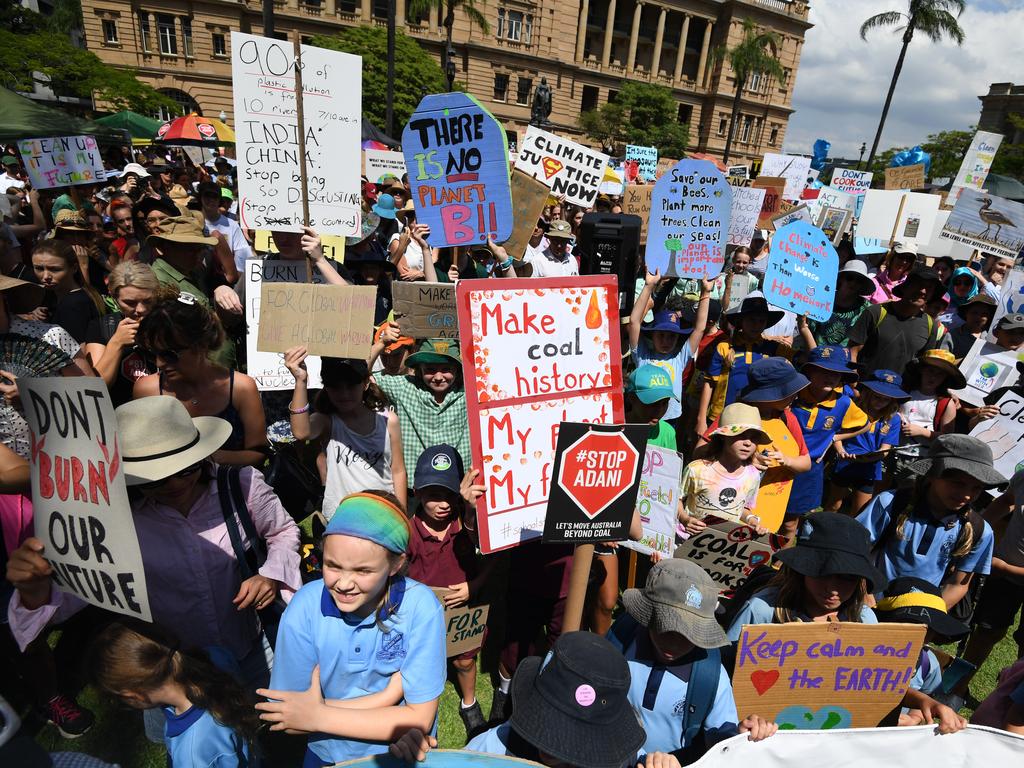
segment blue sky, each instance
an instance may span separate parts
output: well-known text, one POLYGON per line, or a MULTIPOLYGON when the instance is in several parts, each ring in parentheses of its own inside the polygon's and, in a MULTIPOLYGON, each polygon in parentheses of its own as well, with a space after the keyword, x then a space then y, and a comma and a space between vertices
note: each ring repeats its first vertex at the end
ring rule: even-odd
MULTIPOLYGON (((807 33, 794 93, 795 114, 791 119, 785 145, 786 151, 809 154, 815 138, 824 138, 832 142, 832 155, 856 158, 862 141, 871 144, 901 43, 900 34, 887 30, 875 30, 864 43, 859 36, 860 23, 873 14, 889 10, 905 10, 909 0, 811 0, 810 20, 816 26, 807 33)), ((919 34, 912 40, 879 148, 914 145, 943 129, 964 129, 976 124, 980 111, 979 96, 987 93, 991 82, 1024 82, 1024 0, 968 0, 968 7, 960 21, 968 37, 961 48, 949 42, 934 44, 919 34)))

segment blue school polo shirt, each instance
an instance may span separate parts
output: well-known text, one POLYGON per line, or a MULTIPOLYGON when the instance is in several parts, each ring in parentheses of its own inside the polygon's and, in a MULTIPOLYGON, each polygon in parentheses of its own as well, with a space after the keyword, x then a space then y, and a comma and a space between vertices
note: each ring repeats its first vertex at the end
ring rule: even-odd
MULTIPOLYGON (((926 580, 936 586, 942 586, 962 525, 958 516, 951 514, 939 519, 934 518, 923 499, 919 499, 906 522, 903 541, 893 533, 883 545, 879 553, 877 565, 884 570, 890 580, 905 576, 912 576, 926 580)), ((893 509, 894 496, 893 492, 883 492, 870 501, 856 518, 867 529, 873 542, 883 535, 894 515, 899 515, 902 510, 893 509)), ((972 550, 955 564, 955 570, 985 575, 990 572, 994 541, 992 528, 986 523, 980 537, 976 532, 972 550)))
POLYGON ((206 710, 193 706, 180 715, 175 714, 173 708, 164 708, 165 724, 165 744, 168 754, 170 768, 246 768, 249 764, 249 750, 243 740, 230 728, 220 723, 206 710))
MULTIPOLYGON (((805 442, 812 462, 818 461, 831 444, 836 434, 855 430, 865 426, 868 420, 866 415, 846 394, 812 405, 798 398, 790 408, 802 428, 805 442)), ((797 475, 794 482, 801 476, 797 475)))
MULTIPOLYGON (((743 625, 768 624, 775 623, 775 611, 778 592, 777 587, 769 587, 754 594, 735 616, 732 623, 726 633, 729 640, 735 643, 739 640, 743 625)), ((872 609, 865 605, 861 608, 860 623, 867 624, 878 624, 877 618, 872 609)))
MULTIPOLYGON (((446 679, 446 640, 442 606, 429 588, 406 577, 393 582, 390 598, 399 608, 384 622, 386 633, 377 626, 375 614, 359 621, 339 611, 322 579, 308 583, 298 591, 286 609, 280 624, 270 688, 288 691, 304 691, 309 688, 313 667, 319 664, 322 693, 326 699, 349 699, 381 691, 386 687, 392 674, 401 670, 404 699, 406 703, 426 703, 441 696, 446 679)), ((309 747, 315 755, 329 764, 388 752, 388 743, 340 738, 319 734, 310 736, 309 747)))
MULTIPOLYGON (((902 421, 898 412, 886 419, 870 422, 870 427, 866 432, 843 441, 846 452, 853 455, 861 455, 875 452, 881 449, 883 445, 899 445, 902 421)), ((834 471, 844 470, 852 465, 862 468, 863 472, 862 476, 875 481, 881 480, 883 475, 882 468, 882 459, 869 463, 857 463, 841 459, 836 462, 834 471)))
POLYGON ((926 694, 931 694, 939 690, 942 682, 943 672, 938 659, 932 651, 926 648, 922 648, 914 674, 909 684, 910 688, 926 694))

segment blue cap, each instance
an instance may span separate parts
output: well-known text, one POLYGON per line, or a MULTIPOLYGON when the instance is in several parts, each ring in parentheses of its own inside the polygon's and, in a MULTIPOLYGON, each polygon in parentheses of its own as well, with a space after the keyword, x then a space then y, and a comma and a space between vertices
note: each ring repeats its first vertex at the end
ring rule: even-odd
POLYGON ((898 400, 910 400, 910 395, 902 389, 902 376, 894 371, 883 369, 878 369, 873 372, 870 377, 860 382, 860 386, 865 387, 881 395, 898 400))
POLYGON ((641 325, 641 330, 646 331, 662 331, 674 333, 682 335, 688 335, 693 331, 692 327, 683 328, 681 324, 682 313, 677 311, 661 310, 654 313, 654 320, 650 323, 645 323, 641 325))
POLYGON ((420 456, 417 462, 415 472, 415 491, 430 486, 440 486, 460 495, 464 469, 463 460, 457 449, 449 445, 441 444, 426 449, 420 456))
POLYGON ((773 402, 785 399, 796 394, 809 385, 809 380, 795 369, 789 361, 780 357, 767 357, 756 361, 748 369, 748 383, 739 394, 739 400, 746 403, 773 402))
POLYGON ((809 353, 806 362, 801 367, 801 371, 810 366, 833 372, 839 373, 849 380, 855 380, 857 376, 856 372, 849 367, 850 357, 848 349, 839 345, 818 346, 809 353))
POLYGON ((679 400, 675 394, 671 378, 668 372, 660 366, 648 363, 640 366, 631 373, 627 379, 625 391, 635 395, 642 403, 649 404, 668 399, 679 400))

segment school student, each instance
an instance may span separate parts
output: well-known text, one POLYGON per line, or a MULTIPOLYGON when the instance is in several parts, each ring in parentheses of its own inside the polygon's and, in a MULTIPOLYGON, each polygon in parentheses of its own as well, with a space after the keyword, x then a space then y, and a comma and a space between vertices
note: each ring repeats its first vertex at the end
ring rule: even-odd
POLYGON ((672 450, 678 450, 676 431, 664 418, 671 403, 678 400, 673 387, 673 382, 669 374, 659 366, 648 363, 639 366, 628 376, 625 386, 625 407, 628 423, 644 423, 649 425, 648 444, 672 450))

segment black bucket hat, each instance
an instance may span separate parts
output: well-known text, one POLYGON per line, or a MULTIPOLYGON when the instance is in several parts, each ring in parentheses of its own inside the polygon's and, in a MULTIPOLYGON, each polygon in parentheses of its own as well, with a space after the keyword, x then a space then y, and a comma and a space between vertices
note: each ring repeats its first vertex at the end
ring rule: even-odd
POLYGON ((512 684, 513 713, 509 724, 517 734, 540 751, 571 765, 592 768, 617 768, 633 762, 647 736, 628 700, 630 672, 624 657, 607 639, 588 632, 571 632, 560 636, 546 658, 528 657, 518 665, 512 684))
POLYGON ((937 272, 930 268, 922 265, 918 265, 913 268, 904 281, 892 289, 892 294, 897 297, 902 298, 903 294, 908 283, 915 281, 924 282, 930 286, 929 296, 929 300, 935 296, 936 292, 944 293, 945 287, 937 272))
POLYGON ((798 532, 795 546, 776 553, 773 558, 801 575, 814 578, 829 576, 858 576, 866 579, 869 592, 877 592, 885 588, 888 583, 888 577, 874 565, 870 556, 871 542, 867 529, 853 518, 836 512, 819 512, 807 516, 802 523, 798 532))
POLYGON ((880 621, 889 622, 923 624, 949 640, 956 640, 965 636, 970 630, 969 626, 949 615, 945 602, 942 597, 940 588, 923 579, 912 577, 902 577, 891 582, 886 590, 882 599, 878 601, 874 610, 880 621))
POLYGON ((991 448, 984 442, 977 438, 961 434, 945 434, 935 439, 930 448, 928 457, 909 464, 906 469, 917 475, 924 475, 933 469, 940 475, 950 470, 959 470, 977 479, 987 488, 995 488, 1004 486, 1009 482, 1004 476, 994 469, 994 460, 991 448))

